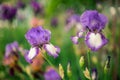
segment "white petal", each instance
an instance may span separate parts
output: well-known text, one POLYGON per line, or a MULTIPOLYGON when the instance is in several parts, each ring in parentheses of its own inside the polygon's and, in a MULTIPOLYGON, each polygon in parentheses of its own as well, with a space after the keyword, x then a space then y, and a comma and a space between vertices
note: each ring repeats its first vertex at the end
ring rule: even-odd
POLYGON ((31 48, 27 56, 29 60, 30 59, 33 59, 36 55, 38 53, 38 49, 36 47, 32 47, 34 48, 31 48))
POLYGON ((101 46, 102 44, 102 39, 100 34, 98 33, 94 34, 96 33, 91 33, 89 37, 89 41, 90 45, 94 46, 95 47, 101 46))
POLYGON ((50 55, 54 56, 56 58, 57 57, 59 52, 60 52, 60 48, 56 46, 54 46, 51 44, 46 44, 45 43, 44 48, 48 53, 50 55))
POLYGON ((96 51, 102 47, 103 46, 107 44, 108 42, 108 41, 104 36, 102 33, 96 33, 90 32, 86 35, 86 39, 85 37, 86 41, 85 39, 87 45, 92 51, 96 51))

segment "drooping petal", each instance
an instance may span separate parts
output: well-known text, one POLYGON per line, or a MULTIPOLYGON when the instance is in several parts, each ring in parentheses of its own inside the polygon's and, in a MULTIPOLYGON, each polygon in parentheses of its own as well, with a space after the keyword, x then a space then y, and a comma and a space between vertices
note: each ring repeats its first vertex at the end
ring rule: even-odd
POLYGON ((58 55, 60 52, 60 48, 56 46, 54 46, 51 44, 44 44, 44 46, 43 46, 46 51, 47 51, 49 55, 53 56, 54 58, 58 57, 58 55))
POLYGON ((32 60, 35 56, 36 58, 36 56, 39 52, 39 48, 38 47, 34 47, 30 49, 30 51, 25 54, 25 58, 27 62, 32 63, 32 60))
POLYGON ((78 41, 79 37, 77 36, 72 36, 71 39, 74 44, 78 44, 78 41))
POLYGON ((87 45, 92 51, 96 51, 100 49, 102 46, 106 45, 108 41, 104 36, 102 33, 97 33, 89 32, 86 36, 85 41, 87 45))

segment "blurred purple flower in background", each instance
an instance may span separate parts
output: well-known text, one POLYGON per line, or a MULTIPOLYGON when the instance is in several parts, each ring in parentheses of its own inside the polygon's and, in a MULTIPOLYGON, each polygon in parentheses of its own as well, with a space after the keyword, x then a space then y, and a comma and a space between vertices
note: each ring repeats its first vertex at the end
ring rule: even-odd
POLYGON ((51 26, 55 27, 58 26, 58 19, 55 17, 51 19, 51 26))
POLYGON ((36 1, 38 0, 31 0, 31 7, 32 7, 35 14, 43 13, 43 6, 38 2, 36 1))
POLYGON ((99 80, 97 78, 98 72, 97 74, 97 69, 95 68, 92 69, 92 75, 91 73, 92 80, 99 80))
POLYGON ((102 33, 102 29, 104 29, 107 22, 107 19, 105 15, 99 13, 95 10, 88 10, 84 12, 80 17, 80 22, 82 26, 82 27, 78 32, 76 36, 72 37, 71 38, 72 42, 76 44, 78 44, 78 39, 84 36, 82 35, 87 32, 87 34, 85 36, 85 40, 86 44, 92 51, 96 51, 100 49, 102 47, 107 44, 108 41, 102 33))
POLYGON ((72 28, 75 27, 76 27, 77 31, 81 30, 82 27, 80 21, 80 15, 75 14, 71 15, 71 16, 67 18, 66 23, 65 30, 68 31, 72 28))
POLYGON ((15 40, 14 42, 6 45, 6 47, 5 56, 3 60, 3 64, 6 66, 9 66, 10 69, 9 70, 10 75, 14 76, 12 75, 14 75, 14 71, 16 70, 20 72, 22 72, 22 71, 21 67, 17 64, 19 56, 18 54, 19 50, 19 46, 17 42, 15 40))
POLYGON ((6 58, 10 56, 11 55, 18 55, 19 47, 17 42, 16 41, 14 42, 6 45, 5 58, 6 56, 6 58))
POLYGON ((51 33, 49 30, 44 29, 40 26, 30 29, 26 34, 25 37, 31 45, 32 47, 29 52, 25 54, 25 59, 26 57, 27 62, 32 63, 32 60, 35 56, 36 58, 36 56, 41 49, 43 48, 47 51, 49 55, 53 56, 54 58, 58 57, 59 51, 60 53, 60 48, 56 46, 54 46, 50 43, 51 33))
POLYGON ((12 21, 15 17, 17 12, 17 8, 13 6, 5 5, 4 4, 0 6, 0 18, 4 20, 7 20, 12 21))
POLYGON ((18 9, 19 8, 24 9, 26 5, 25 4, 22 0, 18 0, 16 5, 18 9))
POLYGON ((51 68, 50 68, 45 72, 44 77, 44 79, 47 80, 61 80, 61 77, 60 76, 55 69, 51 68))

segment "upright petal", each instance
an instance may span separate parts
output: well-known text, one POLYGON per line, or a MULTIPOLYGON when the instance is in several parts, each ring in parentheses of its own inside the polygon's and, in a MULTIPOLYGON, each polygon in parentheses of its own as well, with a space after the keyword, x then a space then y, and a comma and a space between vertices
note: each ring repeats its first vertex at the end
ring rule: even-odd
POLYGON ((50 55, 54 57, 54 58, 58 57, 58 55, 60 52, 60 48, 56 46, 54 46, 51 44, 44 44, 44 48, 48 53, 50 55))
POLYGON ((102 33, 97 33, 89 32, 86 36, 85 41, 87 45, 92 51, 96 51, 100 49, 102 46, 106 45, 108 41, 104 36, 102 33))
POLYGON ((25 58, 27 62, 32 63, 32 60, 35 56, 36 58, 36 56, 39 52, 39 48, 38 47, 34 47, 30 49, 30 51, 25 54, 25 58))
POLYGON ((102 28, 103 30, 107 22, 107 17, 104 15, 99 13, 98 11, 94 10, 88 10, 86 11, 81 15, 80 20, 83 27, 87 28, 91 31, 98 31, 98 32, 102 30, 102 28))
POLYGON ((51 37, 51 32, 50 31, 43 28, 41 27, 43 26, 39 26, 34 28, 33 28, 28 31, 25 35, 25 37, 29 43, 33 46, 40 46, 49 42, 51 37))

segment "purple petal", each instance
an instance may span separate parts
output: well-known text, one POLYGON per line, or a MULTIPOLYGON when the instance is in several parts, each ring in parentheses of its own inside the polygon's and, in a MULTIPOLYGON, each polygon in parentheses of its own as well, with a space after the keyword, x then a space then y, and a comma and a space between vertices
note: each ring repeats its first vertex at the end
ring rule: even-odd
POLYGON ((58 55, 60 52, 60 48, 56 46, 54 46, 51 44, 44 44, 44 48, 48 53, 50 55, 54 57, 54 58, 58 57, 58 55))
POLYGON ((108 43, 108 41, 104 36, 102 33, 97 33, 89 32, 86 36, 85 40, 86 44, 92 51, 96 51, 100 49, 102 47, 108 43))
POLYGON ((49 42, 51 37, 51 32, 48 30, 44 29, 40 26, 33 28, 28 31, 25 35, 25 37, 32 46, 40 46, 49 42))
POLYGON ((83 27, 87 28, 92 31, 96 31, 97 29, 98 32, 102 30, 105 26, 107 22, 107 17, 102 14, 99 13, 95 10, 88 10, 86 11, 81 15, 80 19, 81 23, 83 26, 83 27))
POLYGON ((77 36, 72 36, 71 39, 74 44, 78 44, 78 41, 79 37, 77 36))
POLYGON ((47 70, 44 75, 44 79, 47 80, 61 80, 61 77, 60 76, 55 69, 51 68, 47 70))
POLYGON ((99 14, 99 16, 101 20, 101 24, 99 25, 101 25, 101 29, 99 30, 104 29, 105 26, 108 21, 108 20, 106 16, 102 14, 99 14))
POLYGON ((39 52, 39 48, 38 47, 34 47, 30 49, 30 51, 25 54, 25 58, 27 62, 32 63, 32 60, 35 56, 36 58, 36 56, 39 52))

